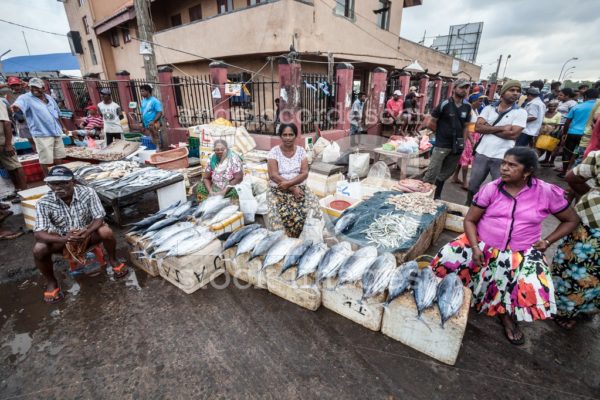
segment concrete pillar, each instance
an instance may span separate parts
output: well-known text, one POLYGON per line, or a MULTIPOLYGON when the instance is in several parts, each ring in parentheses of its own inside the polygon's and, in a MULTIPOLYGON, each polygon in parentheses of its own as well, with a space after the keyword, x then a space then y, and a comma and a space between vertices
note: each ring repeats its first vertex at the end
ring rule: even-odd
POLYGON ((354 69, 352 65, 347 63, 340 63, 336 65, 336 80, 337 84, 336 99, 336 108, 338 120, 337 119, 336 129, 348 131, 350 127, 350 112, 352 104, 352 99, 353 77, 354 69))
POLYGON ((227 82, 227 65, 221 61, 214 61, 209 64, 212 85, 211 91, 218 89, 220 94, 220 98, 213 96, 212 100, 213 104, 213 113, 215 119, 222 118, 229 120, 230 118, 229 96, 225 96, 225 85, 227 82))
POLYGON ((90 100, 92 105, 96 105, 100 103, 101 100, 100 95, 97 84, 97 77, 91 76, 85 76, 84 79, 90 100))
POLYGON ((425 74, 420 78, 419 83, 419 85, 418 92, 424 95, 420 98, 419 103, 419 113, 422 114, 424 113, 426 104, 427 104, 428 98, 428 92, 429 76, 425 74))
POLYGON ((432 110, 439 105, 441 101, 443 81, 441 77, 437 76, 433 78, 434 84, 434 92, 433 97, 432 110))
POLYGON ((280 90, 280 121, 283 123, 294 123, 296 126, 300 134, 302 127, 301 120, 301 64, 291 62, 284 58, 279 59, 278 69, 280 90))
POLYGON ((453 95, 454 84, 454 80, 450 80, 448 85, 447 87, 447 91, 445 95, 447 99, 453 95))
POLYGON ((410 87, 410 81, 411 75, 410 73, 405 71, 401 71, 398 77, 399 84, 398 86, 401 91, 403 96, 405 96, 408 94, 410 87))
POLYGON ((385 97, 387 85, 387 70, 378 66, 370 73, 370 86, 367 95, 367 102, 365 111, 367 112, 365 120, 367 130, 367 134, 380 135, 382 130, 381 119, 382 114, 385 109, 385 97))
POLYGON ((75 111, 76 109, 76 103, 71 90, 70 89, 69 80, 61 80, 60 83, 61 89, 63 94, 63 98, 65 105, 68 110, 75 111))
POLYGON ((163 115, 169 128, 177 128, 181 127, 177 117, 177 109, 175 99, 175 94, 174 87, 172 84, 172 73, 173 69, 167 66, 162 66, 158 68, 158 77, 161 99, 163 106, 163 115))

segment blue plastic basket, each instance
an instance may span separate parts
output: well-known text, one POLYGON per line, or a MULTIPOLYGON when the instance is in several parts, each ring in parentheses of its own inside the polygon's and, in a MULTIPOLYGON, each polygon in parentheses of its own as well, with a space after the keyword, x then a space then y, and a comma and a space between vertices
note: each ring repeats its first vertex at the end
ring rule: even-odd
POLYGON ((143 136, 141 139, 141 145, 146 147, 147 150, 156 150, 157 148, 155 144, 153 143, 151 138, 147 136, 143 136))

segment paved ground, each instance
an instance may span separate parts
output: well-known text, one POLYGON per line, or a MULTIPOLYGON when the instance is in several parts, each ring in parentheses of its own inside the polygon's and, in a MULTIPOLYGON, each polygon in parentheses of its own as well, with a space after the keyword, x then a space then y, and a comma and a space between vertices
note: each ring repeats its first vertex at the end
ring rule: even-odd
MULTIPOLYGON (((42 280, 33 267, 31 255, 32 235, 28 234, 16 240, 0 243, 0 399, 122 399, 227 398, 303 398, 498 399, 503 398, 526 399, 600 398, 600 317, 584 323, 571 332, 562 331, 550 321, 522 325, 528 341, 524 347, 514 347, 506 341, 497 320, 471 313, 462 348, 455 366, 446 366, 379 333, 374 333, 324 308, 310 312, 261 290, 241 290, 231 286, 221 290, 212 288, 187 295, 161 278, 148 278, 143 272, 135 271, 140 287, 132 275, 128 281, 113 282, 106 276, 73 280, 63 275, 63 287, 71 290, 67 300, 60 305, 48 306, 41 302, 42 280)), ((465 193, 449 183, 443 197, 458 202, 464 201, 465 193)), ((445 233, 434 247, 439 247, 453 236, 445 233)), ((7 226, 18 227, 21 221, 13 216, 7 226)), ((550 230, 556 222, 550 220, 543 229, 550 230)))

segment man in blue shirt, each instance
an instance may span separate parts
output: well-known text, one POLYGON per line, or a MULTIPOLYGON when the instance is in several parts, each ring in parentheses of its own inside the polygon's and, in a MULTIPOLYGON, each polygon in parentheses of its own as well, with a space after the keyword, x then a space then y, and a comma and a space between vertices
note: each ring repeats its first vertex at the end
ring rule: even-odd
POLYGON ((584 92, 584 101, 571 108, 566 117, 563 130, 563 134, 566 138, 564 144, 562 161, 563 165, 563 169, 559 176, 564 177, 568 169, 569 165, 571 165, 575 150, 579 145, 585 130, 586 125, 600 92, 596 89, 589 89, 584 92))
POLYGON ((11 107, 11 111, 14 113, 20 110, 25 114, 30 133, 34 140, 39 157, 39 162, 45 175, 52 164, 60 164, 66 155, 62 138, 62 133, 68 132, 59 116, 60 110, 55 100, 44 92, 45 84, 40 78, 31 78, 28 84, 31 90, 30 92, 20 95, 11 107))
POLYGON ((141 104, 142 121, 144 128, 144 134, 151 137, 154 144, 161 148, 165 145, 162 140, 160 132, 161 126, 160 121, 163 114, 163 108, 161 102, 156 97, 152 96, 152 86, 145 84, 140 87, 140 91, 143 98, 141 104))

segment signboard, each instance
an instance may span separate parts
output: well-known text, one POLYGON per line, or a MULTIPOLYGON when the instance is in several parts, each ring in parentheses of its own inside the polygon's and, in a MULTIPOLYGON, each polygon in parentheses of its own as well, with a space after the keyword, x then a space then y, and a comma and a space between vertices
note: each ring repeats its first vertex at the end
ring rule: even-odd
POLYGON ((483 28, 483 21, 476 23, 472 23, 450 26, 448 35, 440 36, 436 37, 430 47, 436 50, 452 56, 472 63, 476 62, 479 46, 483 28))
POLYGON ((234 96, 241 96, 242 89, 242 85, 238 83, 232 84, 228 83, 226 84, 225 85, 225 95, 234 96))

